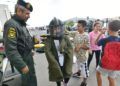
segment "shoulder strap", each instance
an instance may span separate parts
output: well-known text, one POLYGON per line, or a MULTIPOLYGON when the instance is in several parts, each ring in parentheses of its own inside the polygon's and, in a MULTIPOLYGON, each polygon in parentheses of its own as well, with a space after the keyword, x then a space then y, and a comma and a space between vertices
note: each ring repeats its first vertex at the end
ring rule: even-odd
POLYGON ((104 53, 104 49, 107 43, 111 41, 110 40, 106 38, 105 37, 104 44, 102 47, 102 51, 101 55, 102 57, 104 53))

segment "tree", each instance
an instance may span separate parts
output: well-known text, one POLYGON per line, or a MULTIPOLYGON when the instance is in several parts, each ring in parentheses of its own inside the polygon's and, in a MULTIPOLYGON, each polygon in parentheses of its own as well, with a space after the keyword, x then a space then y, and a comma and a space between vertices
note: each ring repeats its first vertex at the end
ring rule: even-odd
POLYGON ((74 22, 72 21, 67 21, 66 23, 65 21, 65 26, 70 27, 74 26, 74 22))

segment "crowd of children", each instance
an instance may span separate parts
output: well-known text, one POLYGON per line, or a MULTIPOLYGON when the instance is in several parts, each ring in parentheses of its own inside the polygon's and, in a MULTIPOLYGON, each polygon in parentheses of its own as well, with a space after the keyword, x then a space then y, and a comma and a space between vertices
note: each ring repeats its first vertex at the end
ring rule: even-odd
POLYGON ((105 28, 105 26, 103 29, 101 21, 95 21, 93 24, 93 30, 87 34, 87 33, 84 32, 85 26, 86 25, 84 20, 79 20, 77 26, 77 31, 78 32, 73 32, 72 35, 74 38, 73 42, 74 44, 74 51, 77 59, 78 71, 74 73, 73 74, 74 77, 78 77, 82 76, 84 79, 80 86, 87 86, 87 82, 86 81, 89 74, 90 64, 94 54, 95 52, 96 62, 96 77, 98 85, 98 86, 102 86, 102 74, 104 74, 108 76, 109 86, 116 86, 116 83, 115 83, 118 72, 120 72, 120 54, 119 55, 120 47, 120 39, 119 34, 120 26, 120 22, 119 20, 115 20, 111 21, 108 23, 108 27, 105 28), (87 58, 87 54, 86 54, 89 50, 89 54, 87 58), (111 45, 109 46, 106 44, 111 43, 111 45), (105 33, 109 33, 107 35, 107 37, 105 33), (73 34, 74 33, 74 36, 73 34))
POLYGON ((116 86, 115 80, 117 75, 117 72, 120 72, 120 65, 119 67, 120 61, 120 53, 119 55, 120 47, 120 39, 118 33, 118 32, 120 29, 120 22, 119 20, 115 20, 111 21, 108 23, 108 27, 104 28, 102 27, 103 25, 101 21, 95 21, 93 24, 93 28, 91 32, 85 32, 85 30, 87 23, 85 20, 78 20, 76 28, 77 28, 77 31, 69 31, 65 30, 66 32, 65 34, 64 32, 64 28, 62 22, 58 19, 53 19, 50 23, 49 27, 50 29, 50 34, 51 35, 47 36, 45 51, 45 52, 49 65, 49 77, 50 81, 56 81, 57 85, 57 86, 61 86, 61 83, 63 80, 64 86, 68 86, 68 82, 70 78, 71 75, 76 77, 83 77, 83 81, 81 82, 80 86, 87 86, 87 79, 89 76, 89 72, 91 60, 93 59, 93 55, 95 54, 96 62, 96 77, 98 85, 98 86, 102 86, 102 74, 106 74, 108 77, 109 82, 109 86, 116 86), (76 62, 78 67, 78 71, 72 74, 72 59, 73 55, 75 55, 77 60, 76 62), (69 37, 70 37, 74 38, 72 40, 73 44, 72 46, 69 37), (106 35, 107 32, 107 37, 106 35), (53 76, 56 75, 58 76, 53 76))

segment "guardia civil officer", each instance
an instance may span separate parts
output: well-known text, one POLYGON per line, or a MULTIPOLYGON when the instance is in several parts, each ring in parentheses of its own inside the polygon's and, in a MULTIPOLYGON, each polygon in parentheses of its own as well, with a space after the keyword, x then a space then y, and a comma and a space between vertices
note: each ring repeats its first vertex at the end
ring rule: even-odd
POLYGON ((33 9, 32 5, 28 2, 26 2, 22 0, 18 0, 16 5, 15 8, 15 15, 9 20, 5 23, 4 28, 4 34, 3 32, 4 38, 4 43, 6 56, 7 56, 13 66, 15 66, 16 69, 21 73, 22 77, 21 76, 22 82, 22 86, 37 86, 37 82, 35 72, 34 64, 32 55, 33 43, 32 37, 30 35, 26 27, 26 22, 30 16, 30 12, 34 11, 33 10, 33 9))

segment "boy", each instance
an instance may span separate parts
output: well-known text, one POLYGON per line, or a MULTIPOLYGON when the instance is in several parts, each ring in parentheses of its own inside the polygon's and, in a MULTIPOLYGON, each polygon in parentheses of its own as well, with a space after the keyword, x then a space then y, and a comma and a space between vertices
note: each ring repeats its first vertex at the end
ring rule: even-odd
POLYGON ((74 51, 77 58, 77 62, 78 68, 79 69, 77 73, 75 74, 78 74, 82 76, 84 78, 80 86, 87 86, 86 80, 87 82, 87 77, 89 76, 88 71, 87 63, 88 53, 89 46, 90 44, 88 34, 84 32, 85 28, 86 28, 86 24, 87 24, 85 20, 79 20, 77 24, 77 29, 78 31, 72 33, 72 32, 68 34, 72 35, 73 39, 74 37, 73 43, 74 41, 74 48, 75 46, 74 51))
MULTIPOLYGON (((119 73, 120 69, 120 68, 117 68, 120 66, 118 66, 120 63, 117 61, 120 61, 120 59, 116 59, 116 57, 114 53, 112 58, 112 54, 111 53, 117 52, 113 50, 114 48, 115 47, 118 46, 117 49, 114 50, 116 50, 120 49, 120 38, 118 36, 118 32, 120 28, 120 21, 118 20, 113 20, 113 21, 109 23, 108 28, 109 37, 105 38, 102 39, 98 41, 99 37, 106 31, 103 31, 101 32, 96 40, 97 44, 100 46, 102 46, 103 53, 102 54, 102 58, 100 63, 98 67, 97 68, 96 74, 98 86, 102 86, 102 79, 101 74, 106 74, 108 77, 109 82, 109 86, 116 86, 115 83, 115 79, 118 71, 119 73), (109 48, 112 46, 107 47, 109 42, 109 44, 111 43, 115 43, 118 45, 113 45, 115 46, 111 48, 113 49, 108 50, 113 52, 109 53, 107 49, 108 48, 109 48), (107 56, 106 54, 107 51, 107 56), (111 65, 112 63, 112 67, 111 65)), ((118 55, 117 57, 119 57, 118 55)))

